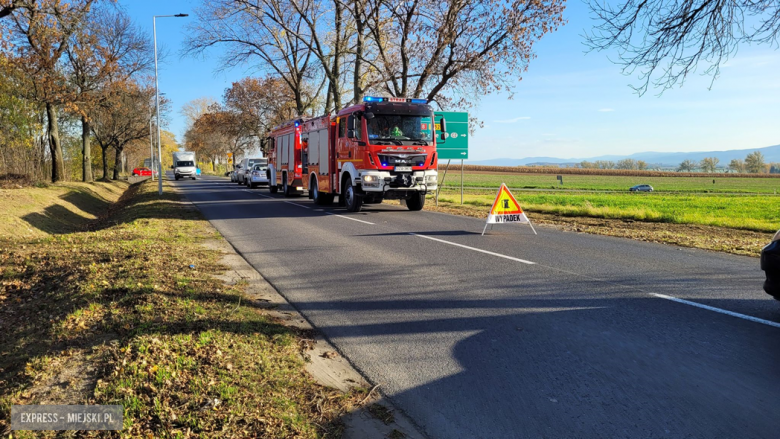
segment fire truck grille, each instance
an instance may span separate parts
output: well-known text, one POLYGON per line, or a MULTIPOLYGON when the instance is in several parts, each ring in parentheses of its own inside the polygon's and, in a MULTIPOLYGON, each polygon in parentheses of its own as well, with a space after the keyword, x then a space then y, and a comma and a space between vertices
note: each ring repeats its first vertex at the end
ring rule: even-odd
POLYGON ((415 185, 415 180, 411 173, 398 173, 390 177, 385 177, 385 184, 391 188, 407 188, 411 187, 415 185))
POLYGON ((398 155, 382 154, 378 154, 379 160, 383 166, 424 166, 426 158, 426 155, 398 155))

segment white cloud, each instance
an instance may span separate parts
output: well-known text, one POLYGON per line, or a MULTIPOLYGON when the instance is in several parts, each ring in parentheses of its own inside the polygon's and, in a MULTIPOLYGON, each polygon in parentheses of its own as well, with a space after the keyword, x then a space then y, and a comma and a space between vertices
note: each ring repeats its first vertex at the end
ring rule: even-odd
POLYGON ((511 119, 501 120, 496 120, 493 122, 498 123, 514 123, 519 121, 520 120, 526 120, 531 119, 531 117, 525 116, 522 116, 511 119))
POLYGON ((600 112, 612 112, 615 110, 611 108, 603 108, 598 110, 600 112))

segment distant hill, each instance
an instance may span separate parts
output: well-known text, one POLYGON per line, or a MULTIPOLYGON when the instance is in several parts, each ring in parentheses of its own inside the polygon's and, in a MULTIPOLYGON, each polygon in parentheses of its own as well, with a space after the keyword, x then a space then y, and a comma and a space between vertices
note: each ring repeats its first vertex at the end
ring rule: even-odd
POLYGON ((663 152, 644 152, 627 155, 608 155, 585 158, 575 158, 531 157, 519 159, 505 158, 475 161, 468 161, 468 164, 491 166, 516 166, 539 165, 559 165, 566 164, 571 165, 585 161, 593 162, 597 160, 616 161, 628 158, 644 161, 652 165, 668 167, 675 167, 685 160, 701 161, 704 157, 716 157, 720 160, 719 166, 727 166, 732 159, 743 159, 751 152, 760 151, 764 156, 766 162, 780 162, 780 145, 766 147, 736 150, 699 152, 679 152, 675 153, 663 152))

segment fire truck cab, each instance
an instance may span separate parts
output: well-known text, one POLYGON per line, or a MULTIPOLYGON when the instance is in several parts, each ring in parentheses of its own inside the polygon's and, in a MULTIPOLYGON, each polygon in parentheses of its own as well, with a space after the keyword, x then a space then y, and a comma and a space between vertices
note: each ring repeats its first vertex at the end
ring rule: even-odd
MULTIPOLYGON (((270 153, 269 176, 271 192, 281 189, 287 196, 306 191, 317 204, 331 204, 339 194, 339 204, 354 212, 359 211, 363 204, 380 203, 385 199, 403 199, 410 210, 423 209, 427 192, 436 190, 437 184, 436 132, 433 111, 424 99, 366 97, 362 103, 341 110, 334 119, 329 116, 291 121, 274 129, 269 136, 270 153)), ((441 131, 447 130, 441 120, 441 131)))

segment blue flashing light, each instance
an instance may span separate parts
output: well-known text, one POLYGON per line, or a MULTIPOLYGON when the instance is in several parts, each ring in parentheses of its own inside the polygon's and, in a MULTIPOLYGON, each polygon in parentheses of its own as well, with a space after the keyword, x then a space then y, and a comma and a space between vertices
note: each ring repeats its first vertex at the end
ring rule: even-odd
POLYGON ((382 163, 380 164, 384 167, 387 167, 388 166, 387 163, 382 163))
POLYGON ((299 121, 295 121, 295 127, 298 127, 299 125, 299 121))
POLYGON ((379 97, 364 96, 364 102, 382 102, 384 99, 385 98, 379 97))
POLYGON ((411 99, 411 103, 416 104, 428 104, 428 100, 426 99, 411 99))

